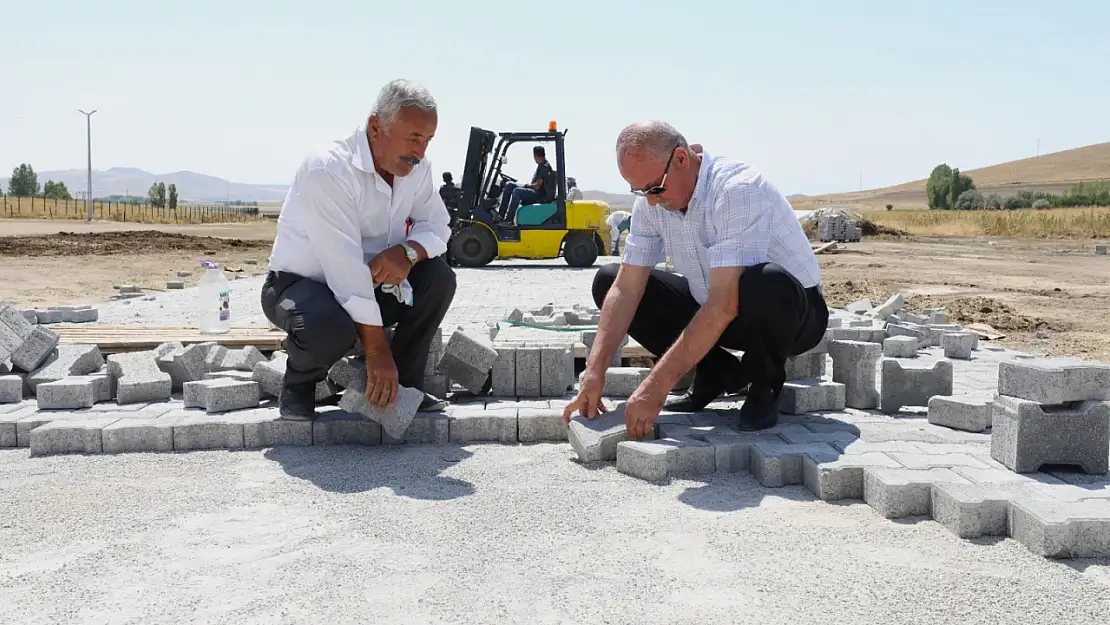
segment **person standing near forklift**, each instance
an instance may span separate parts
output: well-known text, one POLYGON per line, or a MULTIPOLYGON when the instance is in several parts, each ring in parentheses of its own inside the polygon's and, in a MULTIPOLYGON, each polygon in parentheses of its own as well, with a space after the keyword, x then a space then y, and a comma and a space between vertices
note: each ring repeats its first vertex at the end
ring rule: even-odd
POLYGON ((439 194, 447 209, 457 209, 462 195, 462 189, 453 183, 453 175, 449 172, 443 172, 442 179, 444 184, 439 187, 439 194))
POLYGON ((499 215, 502 221, 512 223, 520 206, 551 202, 555 200, 556 188, 556 183, 554 170, 546 158, 544 146, 538 145, 533 148, 534 159, 537 164, 537 168, 532 180, 529 184, 519 186, 512 182, 506 182, 502 194, 499 215))

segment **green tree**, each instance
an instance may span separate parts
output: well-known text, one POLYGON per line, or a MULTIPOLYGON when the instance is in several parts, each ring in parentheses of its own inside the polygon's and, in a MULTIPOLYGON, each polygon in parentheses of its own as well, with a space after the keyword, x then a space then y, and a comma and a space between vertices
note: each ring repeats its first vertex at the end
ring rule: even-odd
POLYGON ((948 202, 950 207, 955 208, 957 199, 967 191, 974 190, 975 186, 973 180, 965 174, 960 173, 959 168, 952 169, 952 175, 949 187, 948 202))
POLYGON ((72 197, 64 182, 48 180, 43 187, 43 196, 47 198, 61 200, 71 200, 72 197))
POLYGON ((168 209, 176 209, 178 204, 178 196, 176 186, 175 184, 170 184, 167 189, 168 197, 168 209))
POLYGON ((9 194, 18 197, 31 197, 39 194, 40 188, 37 177, 37 175, 29 164, 24 163, 13 169, 9 184, 9 194))
POLYGON ((158 195, 159 201, 158 208, 166 208, 167 195, 165 183, 160 181, 158 183, 158 195))
POLYGON ((928 205, 930 209, 949 209, 951 205, 948 200, 953 170, 946 164, 940 164, 933 169, 928 179, 926 186, 926 190, 928 205))
POLYGON ((151 206, 157 208, 164 208, 166 203, 166 188, 163 182, 154 182, 151 186, 148 192, 148 199, 151 206))

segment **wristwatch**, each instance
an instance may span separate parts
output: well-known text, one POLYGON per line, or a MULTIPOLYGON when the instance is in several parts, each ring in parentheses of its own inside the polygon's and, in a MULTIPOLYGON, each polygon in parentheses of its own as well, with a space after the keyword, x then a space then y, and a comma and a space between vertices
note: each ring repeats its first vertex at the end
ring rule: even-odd
POLYGON ((403 248, 410 263, 414 265, 418 262, 419 258, 417 251, 413 247, 406 243, 402 243, 401 245, 403 248))

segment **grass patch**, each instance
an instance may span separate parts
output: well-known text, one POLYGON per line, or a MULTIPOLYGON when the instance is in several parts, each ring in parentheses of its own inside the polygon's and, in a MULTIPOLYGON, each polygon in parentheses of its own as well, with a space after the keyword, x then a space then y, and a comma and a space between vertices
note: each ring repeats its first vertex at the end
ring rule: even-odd
POLYGON ((1044 210, 953 211, 949 210, 875 210, 862 212, 866 218, 878 224, 921 236, 985 236, 1037 238, 1110 238, 1110 207, 1092 208, 1068 208, 1044 210))

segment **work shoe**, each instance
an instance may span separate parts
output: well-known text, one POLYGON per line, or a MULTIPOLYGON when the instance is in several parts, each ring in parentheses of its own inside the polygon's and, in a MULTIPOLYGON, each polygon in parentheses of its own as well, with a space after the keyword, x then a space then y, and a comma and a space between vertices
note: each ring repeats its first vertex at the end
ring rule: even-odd
POLYGON ((749 389, 740 411, 738 428, 742 431, 758 431, 774 427, 777 423, 779 414, 776 395, 771 389, 764 387, 749 389))
POLYGON ((697 374, 695 374, 694 381, 686 392, 681 395, 670 398, 664 404, 664 410, 676 412, 698 412, 704 410, 707 405, 725 394, 736 394, 744 392, 748 386, 747 382, 740 380, 728 385, 703 381, 699 383, 697 374))
POLYGON ((443 412, 447 406, 447 402, 436 397, 426 392, 422 401, 418 409, 418 412, 443 412))
POLYGON ((302 421, 312 420, 315 416, 315 395, 316 383, 312 382, 283 385, 279 398, 279 414, 282 419, 302 421))

